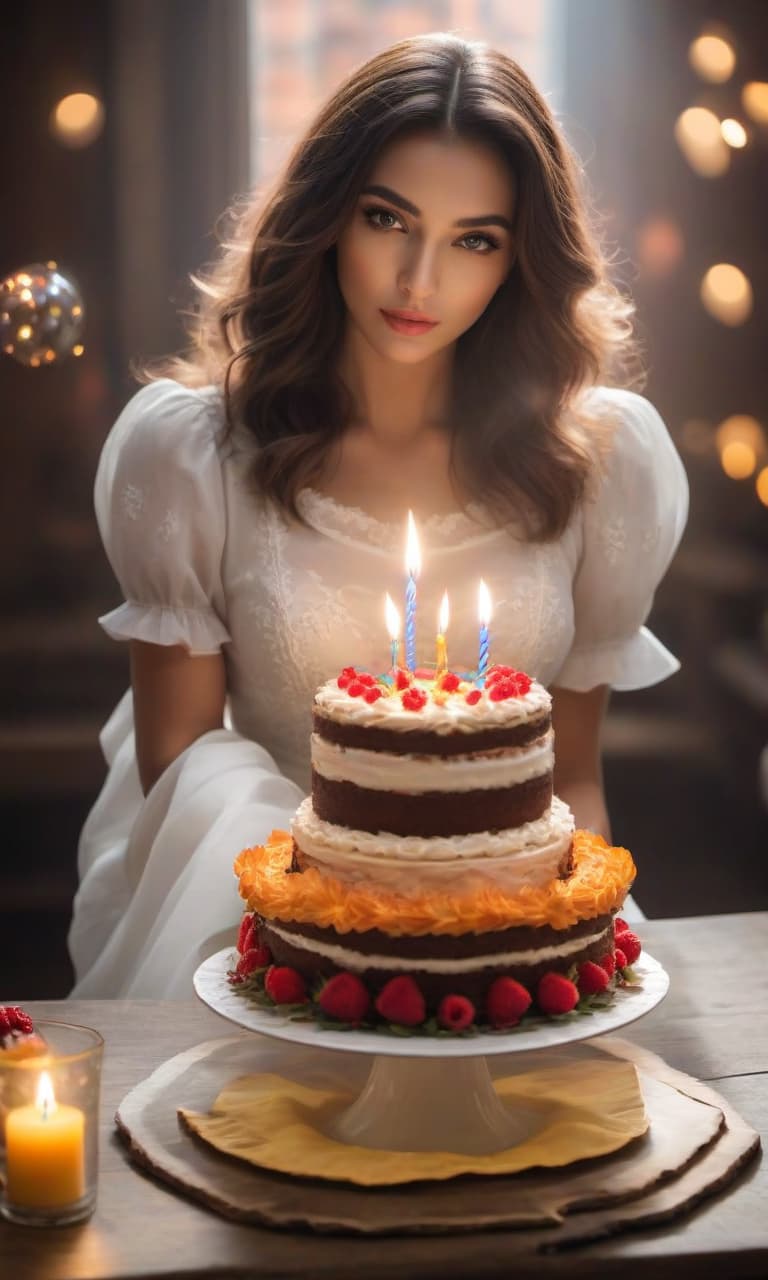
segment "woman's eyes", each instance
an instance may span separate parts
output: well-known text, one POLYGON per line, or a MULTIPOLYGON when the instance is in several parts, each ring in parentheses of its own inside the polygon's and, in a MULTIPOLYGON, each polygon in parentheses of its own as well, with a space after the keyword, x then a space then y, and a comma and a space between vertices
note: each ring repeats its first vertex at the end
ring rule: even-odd
MULTIPOLYGON (((402 226, 400 217, 387 208, 373 206, 362 209, 366 221, 376 230, 388 230, 393 229, 398 225, 402 226)), ((471 252, 484 255, 499 249, 500 245, 498 240, 494 237, 485 233, 471 232, 463 236, 459 242, 464 244, 471 252), (482 247, 475 247, 467 242, 479 243, 482 247)))

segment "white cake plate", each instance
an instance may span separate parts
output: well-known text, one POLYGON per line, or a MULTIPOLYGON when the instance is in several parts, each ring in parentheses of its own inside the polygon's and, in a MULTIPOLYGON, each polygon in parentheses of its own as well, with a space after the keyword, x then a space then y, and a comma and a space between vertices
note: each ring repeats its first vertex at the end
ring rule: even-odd
MULTIPOLYGON (((228 984, 227 975, 234 957, 231 946, 205 960, 194 975, 194 989, 201 1000, 228 1021, 261 1034, 305 1046, 374 1056, 366 1083, 356 1100, 335 1118, 327 1134, 339 1141, 382 1150, 447 1150, 470 1154, 487 1154, 509 1148, 525 1140, 542 1125, 542 1111, 533 1108, 511 1111, 497 1096, 486 1058, 546 1049, 588 1039, 622 1028, 655 1008, 668 992, 669 978, 662 966, 645 951, 633 966, 640 985, 618 989, 612 1005, 589 1016, 537 1022, 528 1029, 504 1033, 482 1033, 469 1037, 399 1036, 362 1030, 333 1031, 312 1022, 293 1021, 276 1011, 252 1006, 228 984)), ((524 1059, 518 1069, 526 1070, 524 1059)))

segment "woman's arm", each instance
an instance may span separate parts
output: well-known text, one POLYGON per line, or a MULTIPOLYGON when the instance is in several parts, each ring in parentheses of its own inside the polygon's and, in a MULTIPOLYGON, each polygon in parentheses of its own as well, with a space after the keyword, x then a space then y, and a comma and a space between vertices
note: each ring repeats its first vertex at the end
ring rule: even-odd
POLYGON ((609 686, 598 686, 586 693, 562 688, 552 688, 555 752, 554 791, 572 808, 577 828, 585 828, 596 832, 611 842, 610 822, 606 807, 603 784, 600 736, 608 701, 609 686))
POLYGON ((130 651, 138 768, 142 787, 145 796, 163 772, 179 754, 206 732, 222 727, 226 692, 224 659, 221 653, 193 656, 182 646, 162 646, 131 640, 130 651))

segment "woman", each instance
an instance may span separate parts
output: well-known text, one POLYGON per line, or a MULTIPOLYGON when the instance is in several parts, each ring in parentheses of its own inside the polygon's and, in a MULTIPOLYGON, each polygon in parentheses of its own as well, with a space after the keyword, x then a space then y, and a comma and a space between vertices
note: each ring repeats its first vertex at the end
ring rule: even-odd
POLYGON ((201 288, 194 349, 133 397, 106 442, 95 487, 100 530, 127 602, 101 621, 111 635, 130 641, 132 686, 102 735, 111 772, 80 840, 80 881, 70 940, 80 996, 187 996, 196 964, 230 939, 239 909, 231 867, 236 852, 286 823, 308 787, 310 707, 315 686, 346 664, 381 670, 385 664, 384 595, 402 593, 405 512, 414 510, 425 556, 419 591, 419 661, 428 661, 440 597, 447 585, 452 605, 450 644, 453 666, 474 666, 477 634, 476 586, 482 576, 494 594, 493 654, 534 674, 552 690, 557 748, 556 791, 573 807, 577 823, 609 834, 600 769, 600 732, 609 688, 640 688, 672 674, 678 664, 642 625, 685 524, 687 488, 680 462, 658 413, 637 393, 604 384, 627 379, 631 306, 612 286, 586 217, 577 168, 544 101, 518 66, 504 55, 447 34, 407 40, 373 59, 340 88, 297 147, 270 200, 246 208, 217 267, 201 288))

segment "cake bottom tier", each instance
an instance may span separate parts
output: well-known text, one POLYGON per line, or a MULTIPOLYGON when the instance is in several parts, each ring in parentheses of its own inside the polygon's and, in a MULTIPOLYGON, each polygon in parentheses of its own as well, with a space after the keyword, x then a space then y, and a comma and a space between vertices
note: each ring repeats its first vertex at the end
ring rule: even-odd
POLYGON ((565 929, 519 926, 504 930, 453 936, 431 934, 395 937, 377 930, 341 933, 333 928, 257 916, 259 940, 270 949, 274 965, 289 966, 302 974, 311 989, 338 972, 352 972, 361 979, 374 998, 391 978, 407 974, 419 985, 429 1013, 433 1013, 445 995, 466 995, 482 1018, 488 990, 497 977, 510 977, 523 984, 533 996, 540 979, 548 972, 567 973, 586 960, 598 961, 614 950, 613 915, 609 913, 580 921, 565 929))

